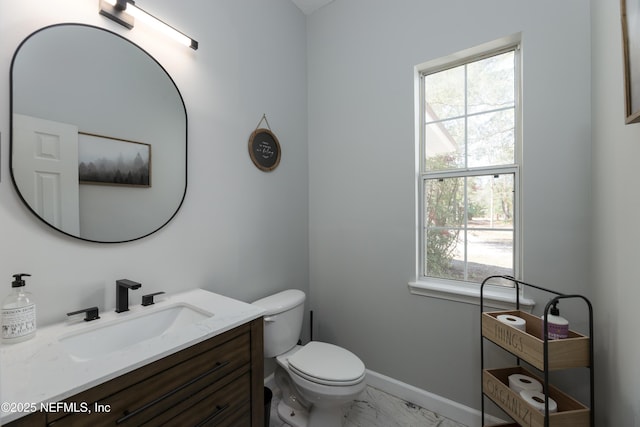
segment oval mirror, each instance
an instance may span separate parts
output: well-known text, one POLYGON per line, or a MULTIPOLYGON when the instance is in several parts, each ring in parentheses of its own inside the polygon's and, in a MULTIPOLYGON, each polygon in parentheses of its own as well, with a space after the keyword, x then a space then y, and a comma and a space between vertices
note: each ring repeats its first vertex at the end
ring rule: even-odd
POLYGON ((187 116, 182 96, 172 79, 161 65, 140 47, 110 31, 83 24, 58 24, 38 30, 23 41, 14 54, 11 67, 11 174, 18 193, 31 211, 47 224, 68 235, 84 240, 109 243, 130 241, 144 237, 160 229, 174 217, 184 200, 187 180, 187 116))

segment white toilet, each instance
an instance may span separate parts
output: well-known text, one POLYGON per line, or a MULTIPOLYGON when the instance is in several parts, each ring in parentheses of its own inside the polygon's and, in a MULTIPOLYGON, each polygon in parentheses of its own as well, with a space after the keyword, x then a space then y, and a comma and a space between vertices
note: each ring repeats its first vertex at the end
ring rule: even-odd
POLYGON ((292 427, 342 427, 342 406, 356 398, 365 388, 365 366, 357 356, 345 349, 331 344, 313 341, 303 346, 296 344, 300 336, 304 311, 305 293, 299 290, 285 290, 252 303, 265 310, 264 321, 264 354, 266 358, 276 357, 277 365, 275 375, 275 380, 283 395, 278 407, 278 416, 292 427))

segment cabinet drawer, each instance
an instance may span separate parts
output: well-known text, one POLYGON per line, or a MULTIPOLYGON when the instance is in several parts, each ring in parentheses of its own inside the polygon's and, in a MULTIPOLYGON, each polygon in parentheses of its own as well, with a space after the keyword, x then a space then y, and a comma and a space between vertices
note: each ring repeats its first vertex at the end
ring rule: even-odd
MULTIPOLYGON (((195 426, 214 426, 218 427, 227 426, 239 427, 251 425, 250 414, 250 401, 249 397, 250 385, 250 375, 248 372, 234 378, 223 387, 217 389, 211 387, 200 392, 181 404, 168 410, 143 425, 146 426, 165 426, 172 427, 195 426)), ((142 424, 136 422, 131 424, 122 424, 138 426, 142 424)))
MULTIPOLYGON (((67 400, 73 402, 88 402, 90 408, 94 408, 94 403, 104 408, 109 408, 108 412, 100 412, 71 414, 58 420, 53 420, 49 425, 58 427, 69 426, 88 426, 95 427, 111 425, 141 425, 162 413, 206 389, 224 387, 228 381, 219 381, 235 371, 248 371, 250 359, 250 334, 244 333, 218 346, 201 352, 166 369, 127 387, 118 389, 110 382, 90 390, 90 394, 81 393, 67 400), (115 388, 115 392, 110 392, 115 388)), ((250 396, 247 390, 246 396, 250 396)))
POLYGON ((46 414, 42 412, 36 412, 29 415, 24 416, 14 421, 3 425, 6 427, 25 427, 44 426, 46 422, 46 414))
MULTIPOLYGON (((251 409, 251 405, 247 403, 235 411, 235 413, 230 414, 227 418, 217 421, 213 420, 209 423, 204 423, 200 426, 209 427, 251 427, 252 423, 251 416, 252 416, 251 409)), ((263 426, 262 421, 258 426, 263 426)))

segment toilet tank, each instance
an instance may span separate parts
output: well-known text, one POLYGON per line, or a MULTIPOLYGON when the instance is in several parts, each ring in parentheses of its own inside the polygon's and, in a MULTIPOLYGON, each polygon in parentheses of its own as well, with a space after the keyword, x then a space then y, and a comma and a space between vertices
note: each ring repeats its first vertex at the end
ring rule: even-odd
POLYGON ((264 319, 264 356, 268 358, 274 357, 284 353, 293 348, 297 343, 300 337, 302 326, 304 310, 305 293, 299 290, 293 289, 280 292, 253 302, 252 304, 265 310, 264 319))

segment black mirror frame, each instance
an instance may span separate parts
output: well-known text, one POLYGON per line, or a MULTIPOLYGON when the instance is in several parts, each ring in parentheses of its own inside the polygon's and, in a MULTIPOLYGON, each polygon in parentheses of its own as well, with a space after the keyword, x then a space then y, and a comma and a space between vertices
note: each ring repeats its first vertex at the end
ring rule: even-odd
POLYGON ((87 242, 113 244, 130 242, 142 239, 155 233, 165 227, 168 223, 172 221, 180 210, 184 202, 186 196, 188 185, 188 116, 183 97, 177 85, 171 76, 158 60, 137 44, 115 32, 93 25, 78 23, 60 23, 43 27, 33 32, 23 40, 19 44, 12 57, 10 71, 10 94, 9 98, 10 108, 10 130, 9 169, 13 185, 18 195, 26 207, 41 221, 49 227, 67 236, 87 242), (67 232, 49 223, 36 212, 25 199, 20 191, 15 178, 13 170, 13 131, 14 84, 13 80, 14 72, 14 64, 17 56, 23 46, 30 38, 43 31, 52 28, 62 26, 75 26, 96 29, 117 37, 134 46, 156 63, 169 79, 174 86, 184 110, 185 118, 185 165, 184 176, 185 188, 179 203, 175 211, 167 220, 154 230, 139 236, 124 240, 104 241, 88 239, 67 232))

